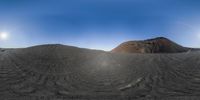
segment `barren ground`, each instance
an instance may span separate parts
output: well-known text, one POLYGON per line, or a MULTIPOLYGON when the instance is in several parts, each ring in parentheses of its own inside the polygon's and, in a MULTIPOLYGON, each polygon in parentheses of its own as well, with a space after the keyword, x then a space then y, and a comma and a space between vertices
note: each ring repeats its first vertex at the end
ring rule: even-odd
POLYGON ((21 49, 0 49, 0 100, 73 100, 200 100, 200 51, 196 51, 168 54, 170 53, 160 54, 145 54, 133 53, 135 54, 111 53, 102 51, 83 49, 68 46, 58 45, 45 45, 39 46, 21 49))

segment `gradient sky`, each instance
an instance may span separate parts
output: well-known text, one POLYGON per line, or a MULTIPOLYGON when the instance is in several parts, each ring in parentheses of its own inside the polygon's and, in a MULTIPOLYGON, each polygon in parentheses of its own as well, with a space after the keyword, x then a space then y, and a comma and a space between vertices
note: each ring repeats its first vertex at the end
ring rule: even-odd
POLYGON ((146 39, 161 36, 166 37, 184 46, 195 47, 200 47, 200 0, 0 0, 0 33, 5 32, 9 34, 8 39, 4 40, 0 40, 0 47, 7 48, 14 47, 14 48, 31 46, 41 44, 62 44, 94 49, 109 50, 115 47, 119 44, 126 41, 131 40, 135 40, 146 39))

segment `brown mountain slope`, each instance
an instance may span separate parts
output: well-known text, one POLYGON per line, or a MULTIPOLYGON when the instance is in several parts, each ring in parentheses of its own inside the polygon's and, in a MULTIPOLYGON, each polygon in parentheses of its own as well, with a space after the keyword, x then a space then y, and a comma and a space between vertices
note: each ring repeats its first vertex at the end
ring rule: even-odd
POLYGON ((119 53, 117 52, 124 53, 172 53, 185 52, 189 50, 189 48, 186 48, 181 46, 166 38, 162 37, 157 37, 157 38, 145 40, 143 41, 131 41, 125 42, 121 44, 117 47, 112 50, 111 52, 115 52, 119 53))

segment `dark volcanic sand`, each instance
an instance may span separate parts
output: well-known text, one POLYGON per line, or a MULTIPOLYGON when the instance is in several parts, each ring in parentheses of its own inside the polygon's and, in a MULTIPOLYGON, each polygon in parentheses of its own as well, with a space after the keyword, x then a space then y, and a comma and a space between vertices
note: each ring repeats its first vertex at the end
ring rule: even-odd
POLYGON ((133 54, 126 54, 112 53, 94 50, 82 49, 74 47, 59 45, 44 45, 42 46, 38 46, 21 49, 1 49, 0 54, 0 100, 200 100, 200 52, 196 51, 168 54, 170 53, 160 54, 159 53, 153 54, 141 54, 137 53, 133 54))

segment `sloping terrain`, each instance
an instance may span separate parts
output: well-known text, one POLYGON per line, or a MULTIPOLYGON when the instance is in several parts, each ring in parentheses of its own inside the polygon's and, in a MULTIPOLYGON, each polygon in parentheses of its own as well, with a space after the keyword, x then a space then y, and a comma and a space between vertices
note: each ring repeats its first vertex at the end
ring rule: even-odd
POLYGON ((189 50, 190 50, 190 48, 186 48, 181 46, 166 38, 162 37, 158 37, 158 38, 151 39, 138 41, 131 41, 125 42, 121 44, 112 50, 111 52, 124 53, 174 53, 185 52, 189 50))
POLYGON ((93 50, 83 49, 61 45, 44 45, 21 49, 2 49, 0 52, 0 100, 73 100, 200 100, 200 51, 193 51, 189 52, 168 54, 169 53, 161 54, 141 54, 137 53, 133 54, 127 54, 113 53, 93 50))

